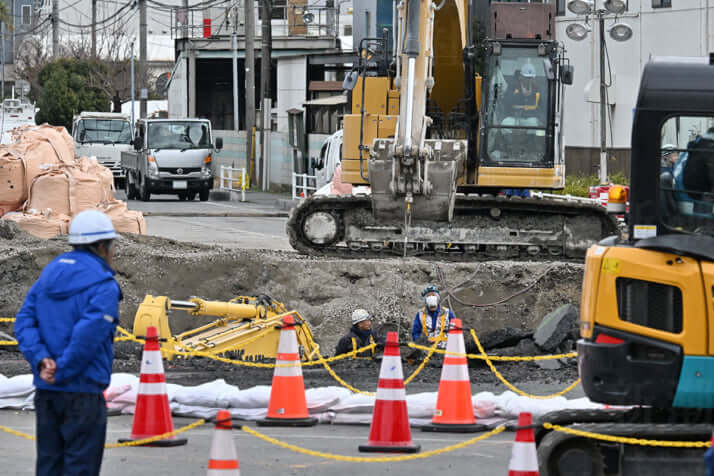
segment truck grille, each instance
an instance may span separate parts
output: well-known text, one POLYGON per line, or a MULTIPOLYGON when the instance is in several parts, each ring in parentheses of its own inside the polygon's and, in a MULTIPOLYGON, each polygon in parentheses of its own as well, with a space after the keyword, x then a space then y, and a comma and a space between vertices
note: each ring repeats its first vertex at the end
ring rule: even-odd
POLYGON ((624 321, 672 333, 680 333, 682 329, 682 294, 680 289, 676 287, 659 283, 629 278, 616 278, 616 286, 619 318, 624 321))
POLYGON ((159 170, 161 172, 165 172, 169 173, 173 175, 183 175, 187 174, 201 171, 201 167, 182 167, 174 168, 164 167, 160 167, 159 170))

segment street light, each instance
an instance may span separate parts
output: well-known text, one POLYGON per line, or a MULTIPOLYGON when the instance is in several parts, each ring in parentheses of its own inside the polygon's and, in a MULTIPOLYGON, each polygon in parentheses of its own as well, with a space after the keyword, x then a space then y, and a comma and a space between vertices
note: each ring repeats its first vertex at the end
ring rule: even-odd
MULTIPOLYGON (((607 126, 606 122, 607 114, 607 86, 605 82, 605 19, 622 14, 626 11, 626 3, 622 0, 603 0, 603 9, 596 9, 594 2, 582 0, 570 0, 567 5, 569 10, 577 15, 586 15, 586 24, 574 23, 566 26, 566 36, 575 41, 583 41, 591 30, 587 22, 587 16, 596 16, 599 26, 600 82, 600 182, 603 186, 608 183, 607 168, 607 126)), ((625 23, 619 22, 611 27, 609 31, 610 36, 614 41, 623 42, 629 40, 633 34, 631 27, 625 23)))

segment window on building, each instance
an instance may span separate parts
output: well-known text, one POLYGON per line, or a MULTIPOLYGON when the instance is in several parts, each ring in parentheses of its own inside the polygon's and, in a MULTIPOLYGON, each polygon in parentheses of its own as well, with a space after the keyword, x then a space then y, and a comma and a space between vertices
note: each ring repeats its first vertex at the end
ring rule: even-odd
MULTIPOLYGON (((271 5, 272 5, 271 12, 271 19, 275 19, 279 20, 287 18, 286 12, 287 8, 287 0, 272 0, 271 5)), ((259 20, 262 20, 262 2, 256 2, 256 8, 259 13, 259 20)))
POLYGON ((652 8, 671 8, 672 6, 672 0, 652 0, 652 8))
POLYGON ((352 25, 344 25, 344 31, 343 35, 346 36, 352 36, 352 25))
POLYGON ((21 11, 21 24, 24 26, 28 26, 31 24, 32 16, 32 6, 30 5, 23 5, 21 11))

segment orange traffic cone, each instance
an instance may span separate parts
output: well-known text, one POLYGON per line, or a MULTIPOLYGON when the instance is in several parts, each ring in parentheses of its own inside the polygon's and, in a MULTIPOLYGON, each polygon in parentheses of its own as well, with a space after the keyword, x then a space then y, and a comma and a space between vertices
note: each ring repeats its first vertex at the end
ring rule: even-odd
POLYGON ((416 453, 420 451, 420 445, 415 445, 412 441, 407 408, 402 367, 399 349, 398 336, 397 332, 388 332, 380 372, 375 404, 368 443, 358 447, 360 452, 375 452, 416 453))
POLYGON ((256 422, 261 426, 312 426, 317 424, 317 419, 309 417, 307 407, 304 384, 300 362, 294 318, 291 314, 283 318, 283 325, 280 335, 276 365, 273 378, 267 417, 256 422))
POLYGON ((207 476, 240 476, 239 464, 232 436, 232 431, 231 415, 229 411, 225 410, 220 410, 216 417, 216 423, 212 441, 208 466, 207 476))
MULTIPOLYGON (((168 398, 158 336, 156 327, 147 327, 144 350, 142 355, 141 372, 138 393, 133 422, 131 435, 129 439, 120 439, 119 442, 128 442, 151 437, 174 431, 168 398)), ((156 446, 165 447, 185 445, 188 439, 172 437, 150 443, 145 446, 156 446)))
POLYGON ((532 417, 531 413, 523 412, 519 414, 518 428, 513 446, 511 459, 509 465, 509 471, 508 476, 539 476, 537 456, 534 434, 532 427, 532 417))
MULTIPOLYGON (((466 355, 460 356, 454 356, 447 353, 444 358, 436 406, 431 424, 422 427, 422 431, 470 433, 486 430, 486 425, 477 424, 475 420, 466 355)), ((465 354, 465 347, 462 330, 462 320, 453 318, 448 335, 447 352, 465 354)))

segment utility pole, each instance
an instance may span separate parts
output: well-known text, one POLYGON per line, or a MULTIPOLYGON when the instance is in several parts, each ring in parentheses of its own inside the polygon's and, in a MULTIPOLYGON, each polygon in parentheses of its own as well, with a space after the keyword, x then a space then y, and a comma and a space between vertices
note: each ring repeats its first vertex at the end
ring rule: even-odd
POLYGON ((92 19, 91 28, 91 54, 93 59, 97 59, 96 40, 96 32, 97 0, 92 0, 91 5, 91 15, 92 19))
POLYGON ((607 85, 605 77, 605 32, 604 17, 602 12, 598 13, 599 27, 599 34, 600 90, 600 169, 599 173, 600 177, 600 184, 605 185, 609 183, 608 178, 607 149, 607 85))
POLYGON ((139 56, 139 82, 140 118, 145 118, 147 115, 147 101, 148 97, 147 80, 147 21, 146 0, 138 0, 139 4, 140 21, 139 56))
POLYGON ((59 56, 59 0, 53 0, 52 5, 52 54, 54 59, 57 59, 59 56))
POLYGON ((131 56, 130 69, 131 104, 131 122, 132 138, 134 137, 135 117, 135 67, 134 44, 134 39, 131 42, 131 56))
POLYGON ((251 162, 255 157, 252 153, 254 146, 254 140, 253 131, 255 127, 256 118, 255 101, 255 48, 254 44, 255 36, 254 0, 244 0, 245 52, 245 101, 246 123, 247 148, 246 159, 246 166, 250 171, 250 183, 254 184, 258 175, 256 171, 257 167, 251 167, 251 162))
POLYGON ((271 114, 272 103, 271 98, 271 58, 272 28, 271 21, 272 11, 271 0, 261 0, 262 23, 261 54, 261 103, 263 114, 263 122, 261 130, 262 161, 263 185, 263 190, 268 190, 270 185, 270 159, 271 155, 270 146, 271 114))
POLYGON ((189 11, 188 0, 182 0, 182 9, 184 14, 182 28, 182 37, 186 40, 189 36, 189 27, 188 23, 189 17, 189 11))
MULTIPOLYGON (((238 84, 238 35, 236 29, 235 21, 232 36, 232 76, 233 98, 233 128, 237 133, 239 130, 239 107, 238 84)), ((237 11, 236 14, 234 18, 237 18, 237 11)))

